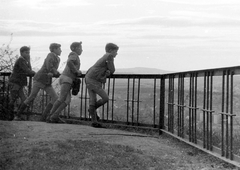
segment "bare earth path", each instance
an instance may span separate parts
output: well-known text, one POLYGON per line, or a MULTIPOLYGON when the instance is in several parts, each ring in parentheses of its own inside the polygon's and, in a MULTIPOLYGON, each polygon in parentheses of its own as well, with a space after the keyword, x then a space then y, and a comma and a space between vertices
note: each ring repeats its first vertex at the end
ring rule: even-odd
POLYGON ((68 124, 50 124, 42 122, 26 121, 22 121, 18 122, 0 121, 0 169, 5 170, 11 169, 36 170, 52 169, 55 170, 94 170, 92 169, 100 170, 121 169, 126 170, 130 169, 141 170, 166 170, 170 169, 183 170, 228 170, 236 168, 200 151, 168 137, 164 135, 157 137, 153 137, 142 134, 113 129, 97 129, 89 126, 68 124))

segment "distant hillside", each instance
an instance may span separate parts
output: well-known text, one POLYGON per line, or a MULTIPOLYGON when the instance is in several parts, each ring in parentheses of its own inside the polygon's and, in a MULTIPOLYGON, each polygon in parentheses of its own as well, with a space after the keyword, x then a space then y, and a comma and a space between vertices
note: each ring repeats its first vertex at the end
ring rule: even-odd
MULTIPOLYGON (((132 68, 116 68, 116 70, 114 74, 162 74, 171 73, 174 71, 168 71, 155 68, 139 67, 136 67, 132 68)), ((84 75, 86 72, 86 70, 81 70, 84 75)), ((39 69, 37 68, 32 69, 37 72, 39 69)), ((62 71, 64 70, 59 70, 60 73, 64 72, 62 71)))
POLYGON ((170 71, 163 70, 154 68, 138 67, 134 67, 136 68, 116 68, 116 70, 115 74, 160 74, 169 73, 170 71))

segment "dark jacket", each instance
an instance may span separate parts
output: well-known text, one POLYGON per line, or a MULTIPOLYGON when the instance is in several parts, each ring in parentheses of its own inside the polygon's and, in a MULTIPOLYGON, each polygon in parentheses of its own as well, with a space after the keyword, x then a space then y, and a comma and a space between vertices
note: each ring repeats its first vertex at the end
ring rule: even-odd
POLYGON ((44 62, 44 63, 39 71, 35 74, 34 79, 35 80, 42 83, 43 84, 47 85, 51 85, 51 77, 48 76, 48 73, 52 73, 53 75, 53 77, 59 77, 60 73, 57 71, 58 67, 59 67, 60 59, 55 53, 52 52, 48 54, 44 62))
POLYGON ((12 83, 18 84, 20 86, 26 86, 27 84, 27 76, 32 76, 36 73, 33 71, 32 70, 31 66, 30 61, 28 61, 23 57, 22 56, 18 58, 15 63, 13 69, 13 71, 9 79, 9 82, 12 83))

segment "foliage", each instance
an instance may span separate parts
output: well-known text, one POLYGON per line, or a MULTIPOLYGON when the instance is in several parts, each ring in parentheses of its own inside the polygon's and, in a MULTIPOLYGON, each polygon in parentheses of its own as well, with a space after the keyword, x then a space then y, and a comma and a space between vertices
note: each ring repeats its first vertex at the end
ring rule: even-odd
POLYGON ((0 61, 1 59, 0 66, 0 72, 11 72, 13 69, 14 64, 17 59, 20 56, 15 54, 16 50, 11 49, 10 46, 10 45, 12 41, 12 35, 11 33, 11 38, 8 44, 2 44, 1 48, 0 49, 0 61))

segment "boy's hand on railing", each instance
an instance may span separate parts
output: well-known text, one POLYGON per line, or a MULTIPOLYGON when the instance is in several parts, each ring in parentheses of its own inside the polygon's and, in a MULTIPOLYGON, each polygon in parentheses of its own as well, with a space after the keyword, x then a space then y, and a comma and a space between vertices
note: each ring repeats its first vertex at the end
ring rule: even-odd
POLYGON ((106 76, 110 76, 111 73, 108 69, 105 73, 106 76))
POLYGON ((31 76, 33 76, 37 73, 35 71, 32 71, 31 76))
POLYGON ((57 70, 57 72, 53 74, 54 73, 48 73, 48 76, 57 78, 61 75, 57 70))
POLYGON ((59 78, 61 74, 58 72, 55 74, 54 73, 54 77, 58 78, 58 76, 59 78))
POLYGON ((48 75, 47 73, 48 77, 53 77, 53 73, 48 73, 48 75))
POLYGON ((76 73, 76 76, 79 77, 83 74, 82 73, 79 69, 76 73))
POLYGON ((31 71, 31 72, 26 75, 32 77, 36 74, 35 71, 31 71))

